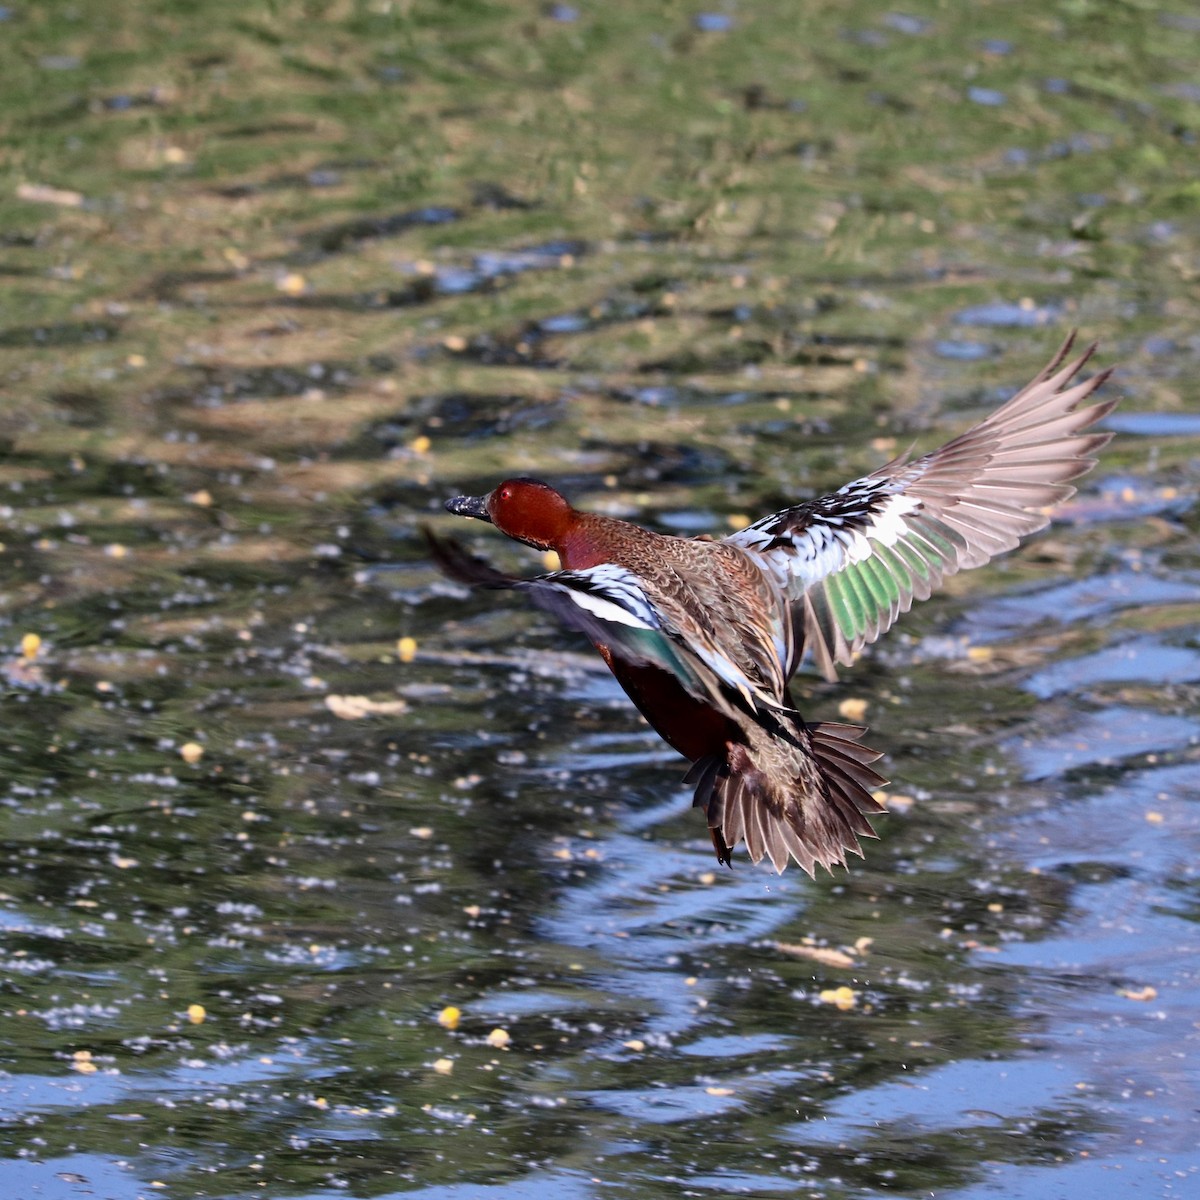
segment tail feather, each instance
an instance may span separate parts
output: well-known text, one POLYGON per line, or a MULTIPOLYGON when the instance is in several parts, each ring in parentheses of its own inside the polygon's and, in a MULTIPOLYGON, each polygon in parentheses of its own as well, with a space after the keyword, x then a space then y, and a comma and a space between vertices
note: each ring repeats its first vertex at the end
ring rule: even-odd
POLYGON ((730 865, 732 848, 742 840, 753 863, 768 856, 778 873, 793 859, 811 876, 819 865, 831 870, 834 863, 845 865, 847 852, 862 854, 858 838, 876 836, 867 815, 885 811, 871 793, 887 781, 869 765, 882 755, 860 743, 865 727, 832 722, 806 724, 797 715, 788 739, 776 738, 755 724, 744 727, 745 741, 728 741, 722 751, 696 760, 684 780, 695 787, 694 805, 705 810, 718 861, 730 865))
MULTIPOLYGON (((814 737, 815 746, 820 748, 814 751, 824 764, 834 767, 864 788, 872 790, 885 784, 887 780, 860 758, 850 755, 836 742, 820 742, 814 737)), ((877 756, 871 751, 872 757, 869 761, 874 761, 877 756)))

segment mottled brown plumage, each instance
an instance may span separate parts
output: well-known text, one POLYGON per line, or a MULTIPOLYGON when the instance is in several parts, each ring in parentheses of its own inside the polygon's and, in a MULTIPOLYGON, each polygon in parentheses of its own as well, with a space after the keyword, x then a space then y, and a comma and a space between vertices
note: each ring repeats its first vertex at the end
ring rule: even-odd
POLYGON ((517 589, 591 640, 629 696, 663 738, 694 764, 686 777, 706 815, 718 859, 728 864, 733 846, 743 840, 753 862, 768 857, 779 872, 792 858, 807 871, 845 861, 846 851, 861 853, 858 837, 873 835, 868 816, 883 809, 872 793, 886 781, 869 765, 881 756, 860 744, 862 726, 804 722, 788 691, 788 680, 807 651, 828 678, 950 573, 985 562, 1049 522, 1044 506, 1065 500, 1111 435, 1089 430, 1116 402, 1078 407, 1107 377, 1107 372, 1070 386, 1091 352, 1063 367, 1070 338, 1047 368, 993 415, 923 458, 896 460, 835 492, 774 514, 721 541, 667 536, 612 518, 576 511, 552 486, 536 480, 508 479, 485 497, 459 497, 447 502, 448 511, 489 521, 525 544, 558 551, 563 570, 525 580, 502 575, 450 542, 430 536, 435 557, 447 573, 473 585, 517 589))

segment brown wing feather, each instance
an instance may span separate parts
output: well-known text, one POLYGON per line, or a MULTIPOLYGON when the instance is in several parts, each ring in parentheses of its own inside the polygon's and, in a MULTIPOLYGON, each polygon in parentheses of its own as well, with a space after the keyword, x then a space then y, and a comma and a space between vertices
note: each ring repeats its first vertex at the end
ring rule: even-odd
POLYGON ((1080 383, 1071 383, 1092 355, 1094 347, 1067 363, 1074 337, 1069 337, 1049 364, 1033 380, 987 418, 930 453, 913 460, 904 455, 836 492, 770 516, 728 539, 766 562, 799 610, 804 637, 799 641, 828 679, 836 679, 836 664, 849 665, 858 651, 881 635, 916 599, 926 599, 947 575, 988 562, 1049 522, 1046 507, 1067 500, 1076 490, 1071 482, 1090 469, 1112 434, 1091 428, 1116 407, 1116 400, 1080 407, 1111 375, 1108 369, 1080 383))

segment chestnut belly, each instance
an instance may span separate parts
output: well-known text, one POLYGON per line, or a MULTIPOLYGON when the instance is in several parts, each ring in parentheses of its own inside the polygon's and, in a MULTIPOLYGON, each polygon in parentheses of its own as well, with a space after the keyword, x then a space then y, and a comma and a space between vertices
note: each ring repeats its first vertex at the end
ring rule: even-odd
POLYGON ((605 645, 596 644, 596 648, 628 696, 658 734, 682 755, 693 761, 712 753, 722 752, 727 742, 739 740, 737 728, 727 717, 687 691, 673 674, 658 667, 647 664, 632 665, 614 657, 605 645))

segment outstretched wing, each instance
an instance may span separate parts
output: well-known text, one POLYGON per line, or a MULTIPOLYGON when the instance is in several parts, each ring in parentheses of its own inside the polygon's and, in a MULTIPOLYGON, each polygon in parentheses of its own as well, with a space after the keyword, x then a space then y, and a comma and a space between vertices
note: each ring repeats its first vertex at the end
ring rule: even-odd
POLYGON ((1049 523, 1044 508, 1068 498, 1076 490, 1068 483, 1094 466, 1096 453, 1113 435, 1086 431, 1114 408, 1116 400, 1078 408, 1111 374, 1106 370, 1081 383, 1071 384, 1096 347, 1062 367, 1073 341, 1073 334, 1041 373, 990 417, 931 453, 910 462, 905 455, 830 494, 768 516, 725 540, 758 555, 796 606, 803 633, 792 669, 808 648, 826 679, 837 679, 835 664, 849 665, 861 647, 874 641, 917 599, 926 599, 946 575, 985 563, 1049 523))
POLYGON ((563 570, 527 579, 505 575, 455 542, 424 531, 434 560, 447 576, 472 586, 520 591, 570 629, 576 630, 631 664, 651 664, 673 674, 689 692, 728 713, 738 697, 749 712, 780 711, 786 707, 711 642, 686 636, 649 596, 641 579, 631 570, 609 563, 582 570, 563 570))

